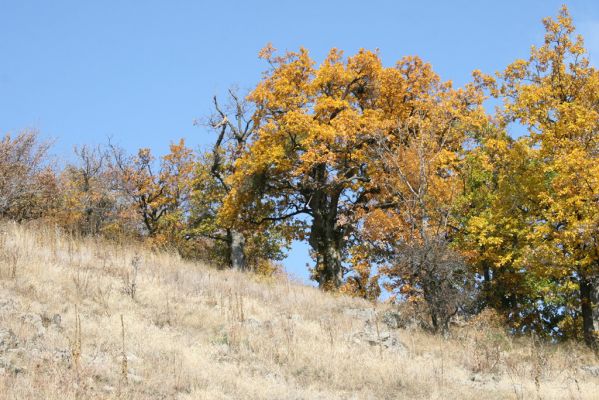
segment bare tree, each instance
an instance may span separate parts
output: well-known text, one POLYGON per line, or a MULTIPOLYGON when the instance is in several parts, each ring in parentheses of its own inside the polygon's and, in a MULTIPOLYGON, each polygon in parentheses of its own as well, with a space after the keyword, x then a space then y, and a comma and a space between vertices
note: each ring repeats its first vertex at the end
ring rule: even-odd
POLYGON ((217 223, 217 215, 222 204, 222 199, 232 190, 226 179, 234 173, 235 161, 243 154, 254 131, 254 122, 249 104, 233 90, 229 88, 228 95, 228 100, 224 105, 220 104, 216 96, 213 97, 214 112, 206 124, 217 136, 212 149, 206 153, 200 161, 199 178, 196 182, 194 190, 195 208, 193 221, 194 233, 219 242, 224 245, 227 261, 233 269, 244 270, 248 268, 246 249, 247 238, 245 233, 234 225, 224 226, 217 223))
POLYGON ((449 323, 452 317, 459 313, 468 313, 477 299, 475 280, 463 258, 449 247, 447 242, 441 239, 435 239, 425 244, 421 243, 399 243, 395 244, 391 260, 393 267, 389 275, 395 286, 410 285, 412 294, 418 294, 424 299, 431 322, 432 330, 446 335, 449 330, 449 323))
POLYGON ((115 208, 115 200, 113 196, 109 179, 108 154, 106 150, 99 146, 92 147, 85 145, 74 149, 77 159, 75 163, 67 165, 65 172, 70 199, 76 201, 77 210, 67 210, 80 216, 78 220, 79 230, 84 234, 97 234, 108 221, 115 208))
POLYGON ((54 172, 49 164, 48 153, 51 143, 47 141, 40 141, 38 131, 31 130, 21 132, 13 137, 9 134, 5 135, 0 142, 0 216, 20 220, 38 217, 43 215, 42 209, 48 208, 52 198, 51 192, 55 192, 56 184, 54 172))

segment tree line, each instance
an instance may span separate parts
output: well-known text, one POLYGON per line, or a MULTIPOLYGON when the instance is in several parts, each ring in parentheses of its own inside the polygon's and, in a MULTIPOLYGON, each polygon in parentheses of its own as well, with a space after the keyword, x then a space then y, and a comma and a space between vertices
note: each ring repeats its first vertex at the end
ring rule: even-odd
POLYGON ((214 136, 212 147, 195 152, 182 141, 171 144, 169 153, 157 159, 148 148, 131 155, 113 143, 98 147, 84 146, 75 148, 76 161, 60 168, 48 158, 49 143, 42 142, 34 131, 5 136, 0 145, 0 216, 16 220, 45 219, 77 235, 100 235, 116 240, 140 239, 155 247, 171 247, 185 257, 201 259, 251 273, 272 274, 293 240, 307 241, 315 264, 310 273, 321 289, 376 300, 384 287, 391 295, 391 300, 413 304, 424 312, 431 330, 446 333, 452 316, 476 314, 486 307, 497 310, 514 334, 534 333, 556 340, 576 339, 596 347, 599 330, 599 72, 591 64, 565 6, 555 18, 545 18, 545 40, 526 59, 518 60, 493 76, 474 70, 472 81, 459 89, 441 78, 419 57, 405 57, 391 67, 384 66, 377 51, 361 50, 350 58, 334 48, 319 66, 305 49, 281 53, 269 45, 258 54, 268 66, 260 82, 245 96, 231 90, 222 103, 215 96, 212 115, 205 123, 214 136), (484 108, 488 98, 500 100, 492 113, 484 108), (514 127, 526 133, 516 138, 507 133, 514 127))

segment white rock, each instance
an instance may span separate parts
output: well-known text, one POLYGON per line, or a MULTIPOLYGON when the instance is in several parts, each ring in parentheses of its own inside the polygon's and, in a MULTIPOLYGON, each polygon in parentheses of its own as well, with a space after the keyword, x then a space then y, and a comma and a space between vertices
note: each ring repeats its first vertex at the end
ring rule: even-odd
POLYGON ((16 348, 19 343, 17 338, 15 334, 9 329, 4 328, 0 328, 0 352, 5 352, 10 349, 16 348))
POLYGON ((599 365, 586 365, 588 366, 584 366, 580 367, 580 369, 595 377, 599 377, 599 365))

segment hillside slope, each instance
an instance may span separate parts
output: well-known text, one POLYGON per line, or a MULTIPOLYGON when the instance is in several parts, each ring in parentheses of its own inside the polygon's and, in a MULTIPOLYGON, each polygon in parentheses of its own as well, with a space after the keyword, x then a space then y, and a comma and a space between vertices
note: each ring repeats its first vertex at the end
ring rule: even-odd
POLYGON ((154 254, 136 246, 114 245, 91 239, 76 240, 47 228, 26 228, 13 224, 2 224, 0 230, 0 399, 110 399, 114 398, 161 399, 503 399, 508 398, 599 399, 599 363, 588 351, 573 345, 537 345, 527 340, 514 340, 475 324, 454 330, 453 339, 443 340, 411 327, 396 329, 398 316, 382 305, 375 309, 364 301, 320 293, 316 290, 281 279, 264 282, 255 277, 193 264, 166 253, 154 254))

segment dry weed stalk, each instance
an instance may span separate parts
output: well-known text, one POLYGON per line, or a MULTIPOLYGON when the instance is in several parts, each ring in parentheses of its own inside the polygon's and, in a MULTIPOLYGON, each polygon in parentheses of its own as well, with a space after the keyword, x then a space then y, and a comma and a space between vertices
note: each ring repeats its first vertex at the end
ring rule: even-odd
POLYGON ((378 346, 379 348, 379 356, 382 360, 383 354, 383 347, 381 339, 380 330, 377 310, 375 305, 373 308, 373 317, 376 330, 378 346))
POLYGON ((8 266, 8 274, 7 274, 10 279, 16 279, 17 272, 18 266, 21 260, 22 256, 20 251, 14 246, 8 244, 6 233, 2 232, 0 243, 1 252, 0 255, 0 261, 8 266))
POLYGON ((123 318, 123 314, 121 314, 121 367, 119 383, 118 392, 119 397, 122 396, 124 387, 128 386, 129 380, 129 367, 127 361, 127 354, 125 350, 125 322, 123 318))
POLYGON ((329 340, 329 343, 331 352, 335 351, 334 350, 334 342, 335 344, 334 335, 334 327, 333 322, 331 318, 321 318, 319 321, 320 326, 322 330, 327 336, 329 340))
POLYGON ((130 264, 131 266, 131 273, 127 272, 124 277, 124 292, 130 296, 134 301, 136 296, 137 286, 137 281, 138 271, 141 261, 140 255, 136 254, 132 259, 130 264))
POLYGON ((88 267, 83 268, 80 263, 72 277, 76 290, 78 299, 82 299, 87 296, 89 290, 91 274, 90 268, 88 267))
POLYGON ((295 334, 295 324, 293 319, 291 315, 286 315, 283 319, 283 330, 285 337, 288 353, 288 355, 292 360, 295 356, 295 347, 296 347, 294 343, 296 335, 295 334))
POLYGON ((124 319, 122 314, 120 315, 121 325, 121 329, 122 349, 121 354, 122 358, 121 363, 121 384, 126 386, 128 383, 128 363, 127 356, 125 348, 125 332, 124 319))
POLYGON ((165 323, 169 325, 170 327, 172 324, 171 309, 170 307, 169 296, 167 292, 166 297, 166 319, 165 323))
POLYGON ((532 370, 534 383, 538 398, 541 399, 541 379, 548 362, 549 361, 545 350, 537 337, 534 334, 531 340, 530 353, 532 365, 532 370))
POLYGON ((509 365, 508 365, 506 369, 508 377, 509 377, 511 384, 516 400, 524 400, 524 392, 523 388, 521 384, 516 383, 515 377, 518 376, 516 371, 509 365))
POLYGON ((76 378, 77 388, 79 391, 80 383, 80 370, 82 350, 82 340, 81 323, 77 305, 75 305, 75 329, 74 336, 70 340, 71 353, 72 359, 72 364, 75 372, 76 378))
POLYGON ((240 323, 243 323, 245 320, 244 310, 243 295, 240 293, 236 293, 236 298, 237 312, 238 318, 240 323))

